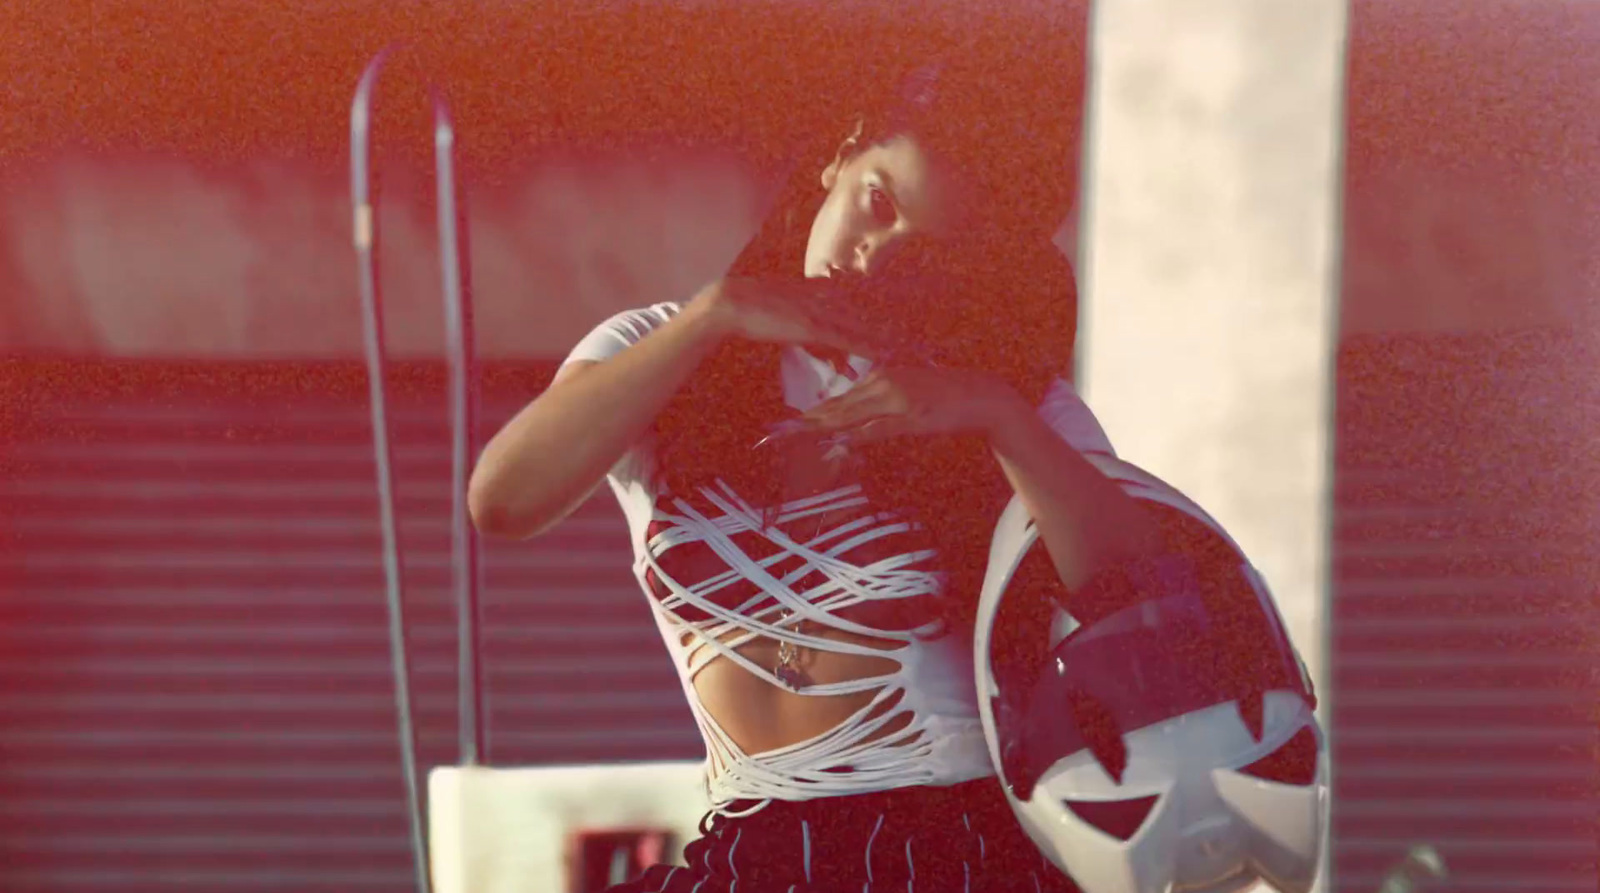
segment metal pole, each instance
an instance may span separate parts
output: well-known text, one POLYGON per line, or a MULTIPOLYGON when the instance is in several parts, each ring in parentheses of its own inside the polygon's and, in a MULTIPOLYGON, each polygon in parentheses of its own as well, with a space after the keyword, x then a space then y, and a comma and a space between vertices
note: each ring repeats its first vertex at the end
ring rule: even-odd
MULTIPOLYGON (((400 745, 417 892, 430 893, 430 879, 411 695, 401 563, 394 498, 393 452, 387 415, 385 377, 386 358, 377 267, 378 234, 370 166, 372 111, 377 80, 394 46, 379 53, 367 66, 358 85, 351 109, 351 162, 354 242, 358 257, 380 514, 383 537, 390 641, 400 745)), ((453 129, 446 103, 438 90, 430 88, 434 117, 439 228, 450 383, 450 415, 452 430, 452 557, 458 624, 460 689, 460 746, 464 765, 484 759, 482 689, 478 655, 477 541, 467 515, 466 490, 474 431, 472 328, 469 295, 461 262, 466 231, 458 219, 453 163, 453 129)))
POLYGON ((458 627, 458 705, 460 761, 463 766, 489 761, 482 699, 481 650, 479 614, 479 556, 477 538, 468 514, 467 489, 476 425, 474 340, 469 273, 462 261, 470 255, 464 216, 459 213, 453 162, 454 129, 448 107, 439 90, 433 89, 438 221, 444 301, 447 355, 450 369, 450 398, 452 437, 452 553, 458 627))

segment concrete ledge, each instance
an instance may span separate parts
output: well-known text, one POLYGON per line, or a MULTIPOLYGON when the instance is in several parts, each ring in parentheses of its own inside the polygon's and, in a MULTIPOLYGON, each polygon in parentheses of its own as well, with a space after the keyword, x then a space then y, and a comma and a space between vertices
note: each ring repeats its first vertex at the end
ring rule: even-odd
MULTIPOLYGON (((579 830, 618 830, 655 827, 671 829, 680 846, 698 835, 698 822, 709 808, 701 762, 516 768, 440 767, 429 775, 429 844, 435 893, 565 893, 569 836, 579 830)), ((682 850, 667 853, 665 857, 676 860, 682 850)))

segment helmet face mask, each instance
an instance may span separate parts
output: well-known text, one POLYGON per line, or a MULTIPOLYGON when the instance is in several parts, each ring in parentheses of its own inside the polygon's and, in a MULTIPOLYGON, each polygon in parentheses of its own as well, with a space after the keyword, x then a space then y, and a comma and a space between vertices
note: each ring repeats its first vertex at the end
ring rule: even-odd
POLYGON ((1006 526, 1026 521, 1003 517, 980 605, 976 634, 980 712, 994 761, 1014 813, 1040 850, 1087 893, 1232 893, 1264 880, 1283 893, 1305 893, 1316 878, 1328 808, 1326 757, 1310 689, 1271 600, 1253 569, 1237 576, 1256 596, 1231 599, 1226 607, 1193 592, 1157 596, 1081 627, 1030 659, 996 659, 990 652, 997 625, 1009 622, 1003 605, 1010 573, 997 578, 995 565, 1013 570, 1036 538, 1031 529, 1011 539, 1016 555, 999 555, 1006 526))
POLYGON ((1326 802, 1321 740, 1306 702, 1295 692, 1269 692, 1266 697, 1268 735, 1255 742, 1232 703, 1219 705, 1127 734, 1128 766, 1118 783, 1086 749, 1054 762, 1025 799, 1011 795, 1013 808, 1038 847, 1088 893, 1164 893, 1168 891, 1232 891, 1264 879, 1283 892, 1308 890, 1316 874, 1326 802), (1256 765, 1276 759, 1294 766, 1297 777, 1283 782, 1259 777, 1256 765))

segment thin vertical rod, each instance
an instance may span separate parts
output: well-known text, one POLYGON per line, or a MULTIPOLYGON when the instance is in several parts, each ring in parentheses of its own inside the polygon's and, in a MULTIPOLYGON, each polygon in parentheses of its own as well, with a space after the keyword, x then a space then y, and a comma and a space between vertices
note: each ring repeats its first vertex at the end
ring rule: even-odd
POLYGON ((452 441, 452 551, 458 639, 458 706, 460 761, 463 766, 488 761, 483 710, 479 610, 479 553, 476 533, 468 516, 467 491, 476 421, 474 339, 470 288, 462 260, 468 254, 465 222, 458 210, 453 161, 454 131, 449 108, 439 90, 433 89, 438 228, 441 254, 447 355, 450 372, 450 406, 452 441))
MULTIPOLYGON (((1332 309, 1324 321, 1325 359, 1322 426, 1326 433, 1323 444, 1323 483, 1319 506, 1322 519, 1322 538, 1318 575, 1322 597, 1319 608, 1321 660, 1318 669, 1321 685, 1318 697, 1327 773, 1325 787, 1328 803, 1323 816, 1325 829, 1316 887, 1322 891, 1338 890, 1336 816, 1339 799, 1335 796, 1339 766, 1335 753, 1339 730, 1334 721, 1337 698, 1335 664, 1337 641, 1334 626, 1337 620, 1334 604, 1338 589, 1333 571, 1336 498, 1335 485, 1338 479, 1338 348, 1342 335, 1340 301, 1343 294, 1343 226, 1346 212, 1348 140, 1341 137, 1333 140, 1330 226, 1331 255, 1327 265, 1327 291, 1332 309)), ((1339 76, 1334 85, 1332 116, 1337 123, 1348 121, 1350 70, 1350 13, 1347 7, 1339 24, 1339 76)))
POLYGON ((417 892, 430 893, 430 882, 416 753, 416 733, 413 719, 400 555, 395 508, 393 458, 386 407, 385 354, 379 285, 376 269, 377 223, 372 202, 370 159, 371 115, 375 82, 390 51, 386 49, 373 59, 361 77, 351 109, 351 158, 354 241, 358 256, 371 415, 387 595, 390 648, 394 680, 399 739, 406 794, 417 892))

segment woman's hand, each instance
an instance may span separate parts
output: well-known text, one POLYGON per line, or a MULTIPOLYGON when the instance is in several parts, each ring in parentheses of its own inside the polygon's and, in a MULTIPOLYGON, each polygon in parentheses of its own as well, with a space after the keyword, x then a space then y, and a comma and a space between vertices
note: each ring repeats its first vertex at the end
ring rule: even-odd
POLYGON ((993 435, 1019 413, 1032 413, 1025 400, 1010 386, 998 378, 976 372, 938 368, 894 367, 875 370, 847 393, 820 403, 800 418, 812 430, 849 432, 852 441, 875 441, 897 436, 980 432, 987 437, 993 435))
POLYGON ((712 283, 702 290, 690 304, 709 316, 723 335, 768 343, 825 345, 870 357, 888 349, 881 338, 865 330, 853 320, 836 284, 826 279, 779 280, 760 278, 729 277, 712 283))

